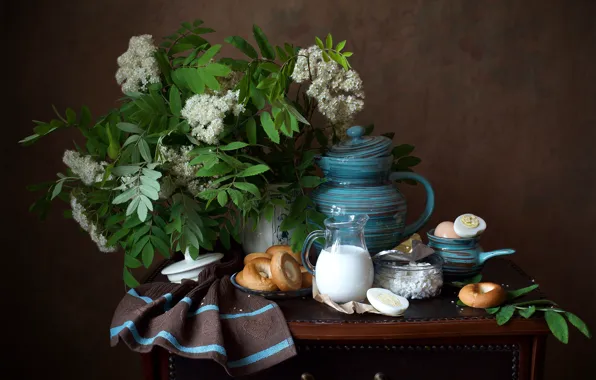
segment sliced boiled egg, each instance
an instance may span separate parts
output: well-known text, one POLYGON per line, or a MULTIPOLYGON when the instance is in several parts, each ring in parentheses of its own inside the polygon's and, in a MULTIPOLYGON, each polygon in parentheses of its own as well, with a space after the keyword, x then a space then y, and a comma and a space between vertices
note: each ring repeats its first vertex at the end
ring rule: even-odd
POLYGON ((463 238, 470 238, 475 237, 483 233, 486 229, 486 222, 481 218, 472 214, 469 213, 458 216, 456 219, 453 226, 456 233, 463 238))
POLYGON ((385 315, 392 316, 400 316, 404 314, 405 310, 409 307, 409 303, 407 299, 392 292, 386 289, 380 288, 372 288, 367 291, 367 298, 371 305, 380 312, 385 315))

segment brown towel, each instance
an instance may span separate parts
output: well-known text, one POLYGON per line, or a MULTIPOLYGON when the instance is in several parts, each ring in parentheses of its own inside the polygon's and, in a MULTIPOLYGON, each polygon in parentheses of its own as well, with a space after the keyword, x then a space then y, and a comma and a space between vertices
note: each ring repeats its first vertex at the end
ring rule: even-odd
POLYGON ((276 304, 261 297, 246 294, 233 286, 228 275, 218 278, 218 267, 212 266, 201 273, 198 282, 183 279, 183 284, 161 283, 145 284, 129 291, 119 304, 113 317, 110 331, 111 345, 115 346, 121 339, 134 351, 144 353, 151 351, 154 345, 161 346, 178 355, 190 358, 212 359, 222 365, 231 376, 249 375, 270 367, 296 355, 296 350, 283 314, 276 304))

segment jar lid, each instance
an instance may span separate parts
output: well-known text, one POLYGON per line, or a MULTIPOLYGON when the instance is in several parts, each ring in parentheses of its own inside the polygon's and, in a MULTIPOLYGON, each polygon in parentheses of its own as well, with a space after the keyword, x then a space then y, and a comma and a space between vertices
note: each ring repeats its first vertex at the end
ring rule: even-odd
POLYGON ((347 130, 348 139, 344 140, 330 148, 326 155, 330 157, 339 158, 362 158, 385 157, 390 155, 392 143, 391 139, 384 136, 364 136, 365 130, 362 126, 353 126, 347 130))

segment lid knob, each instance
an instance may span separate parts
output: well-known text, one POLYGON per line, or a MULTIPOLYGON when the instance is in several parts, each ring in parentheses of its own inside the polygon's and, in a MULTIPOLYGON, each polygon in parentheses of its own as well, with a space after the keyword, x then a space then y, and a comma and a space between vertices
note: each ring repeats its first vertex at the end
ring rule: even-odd
POLYGON ((361 126, 352 126, 354 127, 350 127, 347 131, 347 135, 352 138, 353 141, 357 141, 361 139, 365 132, 365 129, 361 126))

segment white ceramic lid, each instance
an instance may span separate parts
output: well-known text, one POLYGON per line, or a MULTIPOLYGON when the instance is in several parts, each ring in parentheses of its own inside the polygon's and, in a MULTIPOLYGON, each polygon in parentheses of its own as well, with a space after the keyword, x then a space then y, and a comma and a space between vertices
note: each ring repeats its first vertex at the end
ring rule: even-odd
POLYGON ((196 268, 203 267, 218 261, 225 256, 221 253, 213 253, 209 254, 200 255, 196 260, 183 260, 172 264, 163 269, 161 273, 165 275, 169 275, 181 273, 189 271, 196 268))

